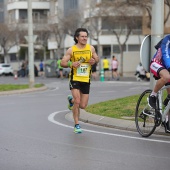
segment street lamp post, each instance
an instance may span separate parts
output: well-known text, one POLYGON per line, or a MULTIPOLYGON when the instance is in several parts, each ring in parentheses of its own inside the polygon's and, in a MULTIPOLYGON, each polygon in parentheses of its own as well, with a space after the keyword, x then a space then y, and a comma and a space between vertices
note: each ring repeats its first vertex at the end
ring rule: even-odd
POLYGON ((32 15, 32 0, 28 0, 28 47, 29 63, 29 87, 32 88, 34 87, 34 54, 33 39, 33 30, 32 15))
MULTIPOLYGON (((158 0, 152 0, 152 13, 151 30, 151 58, 155 53, 156 52, 154 46, 163 38, 164 34, 164 1, 158 0)), ((153 78, 151 76, 150 87, 152 89, 153 89, 155 82, 153 78)))

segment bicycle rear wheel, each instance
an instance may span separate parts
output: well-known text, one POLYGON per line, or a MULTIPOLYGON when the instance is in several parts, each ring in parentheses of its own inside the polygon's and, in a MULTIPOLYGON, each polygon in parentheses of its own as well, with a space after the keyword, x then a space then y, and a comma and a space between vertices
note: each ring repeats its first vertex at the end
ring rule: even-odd
POLYGON ((135 116, 135 121, 137 130, 141 136, 145 137, 149 137, 155 130, 156 129, 155 118, 155 109, 149 107, 148 104, 147 99, 149 96, 151 92, 151 90, 145 90, 141 95, 138 100, 136 107, 135 116))

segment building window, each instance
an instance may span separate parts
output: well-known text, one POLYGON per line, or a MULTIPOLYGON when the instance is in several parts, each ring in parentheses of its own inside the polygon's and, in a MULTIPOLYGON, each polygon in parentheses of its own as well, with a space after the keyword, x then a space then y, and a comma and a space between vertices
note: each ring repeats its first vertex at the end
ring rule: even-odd
POLYGON ((120 53, 120 50, 118 45, 113 45, 113 53, 120 53))
POLYGON ((103 57, 110 57, 111 53, 111 46, 103 46, 103 57))
POLYGON ((27 19, 27 10, 19 10, 19 18, 22 19, 27 19))
POLYGON ((117 31, 115 32, 120 33, 120 30, 122 34, 127 34, 128 29, 129 30, 133 31, 131 33, 136 35, 137 33, 137 35, 142 32, 142 17, 126 17, 126 20, 119 21, 119 18, 117 17, 103 17, 102 20, 102 30, 105 30, 105 34, 110 33, 114 31, 117 31))
POLYGON ((140 45, 128 45, 128 51, 139 51, 140 49, 140 45))
POLYGON ((10 55, 10 60, 13 61, 17 61, 16 55, 17 54, 13 53, 11 54, 10 55))
POLYGON ((67 16, 71 13, 69 12, 71 12, 76 9, 77 11, 78 9, 78 0, 64 0, 64 15, 67 16))

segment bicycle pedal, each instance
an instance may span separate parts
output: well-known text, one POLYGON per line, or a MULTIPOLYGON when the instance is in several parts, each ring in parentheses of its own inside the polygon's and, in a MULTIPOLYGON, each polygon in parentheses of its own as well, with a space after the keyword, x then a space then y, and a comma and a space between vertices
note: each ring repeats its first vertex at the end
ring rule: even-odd
POLYGON ((144 119, 144 114, 142 113, 138 116, 142 119, 144 119))
POLYGON ((144 109, 142 113, 145 115, 151 116, 155 114, 154 113, 153 109, 144 109))

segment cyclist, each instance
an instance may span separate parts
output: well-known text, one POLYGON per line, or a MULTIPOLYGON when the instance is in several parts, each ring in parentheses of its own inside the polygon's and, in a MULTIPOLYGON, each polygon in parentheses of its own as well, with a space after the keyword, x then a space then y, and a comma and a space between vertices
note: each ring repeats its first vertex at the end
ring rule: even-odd
MULTIPOLYGON (((157 92, 165 85, 170 82, 170 34, 166 36, 154 47, 157 49, 157 50, 151 61, 150 67, 150 71, 152 72, 154 77, 157 81, 148 99, 148 102, 149 106, 155 109, 156 107, 156 100, 157 92)), ((168 94, 167 98, 164 100, 164 104, 165 106, 167 105, 169 100, 170 100, 170 88, 167 89, 168 94)))

